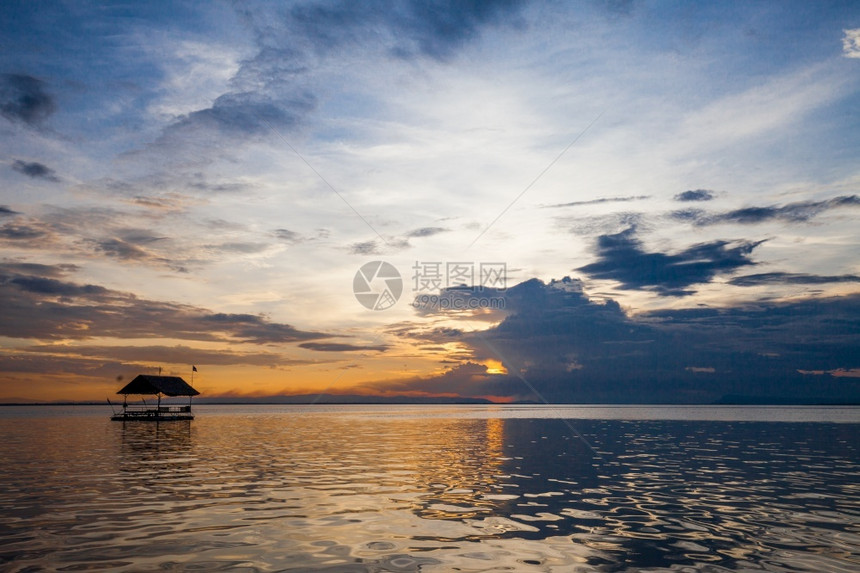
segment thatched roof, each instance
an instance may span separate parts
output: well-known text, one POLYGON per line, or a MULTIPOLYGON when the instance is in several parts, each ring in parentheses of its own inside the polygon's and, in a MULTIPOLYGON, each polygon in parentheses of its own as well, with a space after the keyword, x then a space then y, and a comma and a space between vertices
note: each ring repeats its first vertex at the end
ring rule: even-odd
POLYGON ((192 396, 197 395, 200 393, 184 381, 181 377, 173 376, 143 375, 139 375, 116 393, 118 394, 163 394, 167 396, 192 396))

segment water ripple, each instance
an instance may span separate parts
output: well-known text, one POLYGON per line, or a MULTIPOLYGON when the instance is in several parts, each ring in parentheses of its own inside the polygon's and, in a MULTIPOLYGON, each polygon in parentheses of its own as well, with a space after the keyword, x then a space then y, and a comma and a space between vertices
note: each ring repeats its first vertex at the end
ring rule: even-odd
POLYGON ((579 420, 576 427, 601 454, 598 458, 560 420, 522 418, 349 415, 330 409, 293 415, 257 413, 233 414, 226 409, 190 422, 155 425, 110 423, 102 416, 54 417, 22 428, 21 421, 0 419, 0 454, 7 462, 0 470, 0 571, 195 571, 619 571, 856 571, 860 562, 859 424, 843 424, 673 420, 579 420))

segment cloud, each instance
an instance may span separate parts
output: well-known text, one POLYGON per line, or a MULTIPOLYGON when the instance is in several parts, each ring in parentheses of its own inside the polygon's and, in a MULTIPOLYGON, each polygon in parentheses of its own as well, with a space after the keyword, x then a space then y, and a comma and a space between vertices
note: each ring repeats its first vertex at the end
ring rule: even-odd
POLYGON ((341 343, 327 343, 307 342, 299 344, 299 347, 311 350, 327 352, 369 351, 376 351, 383 352, 387 350, 389 346, 383 345, 356 345, 341 343))
POLYGON ((188 340, 238 342, 261 344, 298 342, 331 337, 325 333, 300 330, 288 324, 273 322, 261 315, 215 313, 207 309, 190 305, 140 298, 130 293, 108 289, 100 285, 82 284, 56 278, 74 269, 67 265, 30 267, 22 267, 20 263, 0 263, 0 298, 3 302, 4 320, 0 322, 0 336, 53 340, 71 339, 81 340, 99 337, 130 338, 168 338, 188 340))
POLYGON ((578 216, 555 217, 556 224, 574 234, 588 236, 620 232, 630 227, 637 227, 643 224, 643 214, 638 212, 621 211, 604 215, 586 216, 582 217, 578 216))
POLYGON ((768 134, 785 133, 787 129, 806 120, 812 112, 830 104, 844 95, 849 88, 844 74, 834 75, 834 67, 822 64, 814 64, 807 67, 797 68, 792 72, 761 77, 750 83, 729 83, 727 95, 713 99, 695 111, 685 115, 678 132, 673 135, 674 140, 685 142, 701 153, 707 150, 727 149, 768 134), (744 85, 743 91, 733 91, 744 85))
POLYGON ((827 403, 860 399, 860 379, 838 376, 823 377, 813 383, 797 370, 849 372, 858 367, 856 349, 860 343, 856 325, 860 317, 860 295, 766 303, 719 308, 698 307, 655 311, 628 316, 615 301, 597 302, 589 299, 578 281, 568 279, 546 283, 533 279, 512 287, 505 292, 507 318, 485 331, 412 332, 412 336, 433 343, 457 344, 470 351, 460 366, 435 377, 403 380, 397 388, 428 392, 453 392, 466 396, 494 395, 533 401, 588 403, 714 403, 729 394, 827 403), (483 363, 501 361, 508 373, 491 375, 483 363))
POLYGON ((37 125, 53 113, 55 109, 54 98, 44 91, 44 82, 31 76, 22 74, 0 74, 0 114, 13 121, 18 121, 33 126, 37 125))
POLYGON ((581 206, 598 204, 622 202, 628 202, 648 199, 651 197, 647 195, 641 195, 637 196, 617 197, 593 199, 593 200, 579 201, 541 206, 543 208, 559 208, 577 206, 581 206))
POLYGON ((843 30, 844 34, 842 42, 843 50, 843 56, 850 58, 860 58, 860 28, 856 29, 849 29, 843 30))
POLYGON ((406 36, 401 38, 394 50, 397 55, 409 57, 416 53, 439 60, 445 60, 451 57, 456 50, 480 34, 480 28, 490 25, 500 25, 511 21, 524 3, 517 0, 496 0, 477 2, 451 2, 443 0, 432 2, 414 0, 407 4, 407 16, 401 20, 393 22, 397 32, 406 32, 406 36), (404 41, 407 37, 410 41, 404 41))
POLYGON ((860 378, 860 368, 853 368, 851 369, 841 368, 824 371, 820 370, 798 370, 799 373, 806 375, 829 375, 835 377, 860 378))
POLYGON ((51 236, 52 233, 42 225, 36 224, 16 224, 8 223, 0 228, 0 242, 11 243, 18 247, 39 248, 44 246, 44 239, 51 236), (38 238, 39 243, 35 242, 38 238))
POLYGON ((184 131, 191 129, 203 129, 216 130, 227 136, 245 135, 247 136, 267 133, 273 128, 292 128, 300 122, 302 117, 316 107, 316 98, 310 93, 296 94, 292 97, 275 101, 265 96, 253 93, 228 93, 217 98, 211 107, 189 113, 169 128, 165 136, 170 137, 173 132, 184 131))
POLYGON ((687 209, 681 209, 673 211, 668 215, 675 220, 696 224, 706 219, 709 215, 705 210, 693 208, 689 208, 687 209))
POLYGON ((11 216, 19 215, 20 213, 15 211, 4 205, 0 205, 0 217, 11 216))
POLYGON ((41 163, 35 162, 27 162, 20 160, 15 160, 12 165, 13 170, 29 177, 38 179, 42 179, 53 182, 58 182, 61 180, 56 175, 55 171, 41 163))
POLYGON ((693 209, 676 211, 671 214, 674 219, 691 222, 701 226, 725 223, 748 224, 756 224, 775 220, 795 223, 808 221, 820 214, 827 211, 860 206, 860 198, 856 195, 845 195, 821 201, 802 201, 781 205, 776 205, 760 207, 748 207, 721 213, 712 214, 702 210, 693 209))
POLYGON ((376 255, 380 254, 379 247, 377 241, 371 240, 370 241, 358 242, 351 244, 348 251, 352 254, 363 255, 376 255))
POLYGON ((445 232, 449 232, 449 229, 440 227, 423 227, 407 232, 405 236, 386 236, 382 241, 382 246, 378 240, 371 240, 352 243, 349 247, 350 254, 365 255, 380 255, 384 251, 388 252, 401 250, 411 248, 410 238, 421 238, 433 236, 445 232))
POLYGON ((696 190, 688 190, 675 195, 674 200, 684 202, 695 201, 711 201, 714 197, 713 192, 702 189, 698 189, 696 190))
POLYGON ((186 200, 180 196, 173 194, 154 197, 139 195, 126 200, 132 204, 160 211, 178 211, 182 209, 186 200))
POLYGON ((651 290, 662 296, 685 296, 694 293, 688 287, 697 284, 710 282, 716 275, 734 271, 739 268, 755 264, 748 256, 761 242, 742 241, 733 244, 727 241, 715 241, 694 245, 675 254, 656 253, 646 252, 636 237, 636 226, 616 234, 599 236, 595 250, 599 261, 575 269, 593 278, 618 281, 623 289, 651 290))
POLYGON ((133 364, 127 364, 117 360, 102 358, 90 358, 70 356, 58 356, 42 355, 37 353, 29 354, 25 351, 10 355, 0 354, 0 372, 5 374, 16 373, 47 375, 74 375, 90 377, 102 381, 106 379, 112 379, 120 373, 126 372, 130 375, 140 367, 133 364))
POLYGON ((28 275, 36 277, 59 278, 78 271, 81 268, 76 265, 72 264, 47 265, 36 263, 16 262, 7 260, 0 263, 0 269, 5 271, 14 275, 28 275))
POLYGON ((476 320, 498 321, 504 313, 504 306, 506 299, 504 291, 497 288, 466 285, 439 289, 438 293, 427 293, 417 294, 412 303, 413 308, 421 315, 445 314, 450 315, 469 316, 476 320))
POLYGON ((324 228, 318 228, 313 230, 313 234, 304 234, 284 228, 279 228, 272 232, 273 236, 280 241, 293 245, 309 242, 318 241, 328 239, 331 235, 331 231, 324 228))
POLYGON ((215 313, 217 314, 202 314, 199 319, 204 323, 211 323, 222 329, 229 336, 233 336, 243 341, 261 344, 270 343, 284 343, 323 338, 328 338, 332 335, 316 332, 309 332, 301 331, 290 325, 286 324, 273 323, 264 317, 259 315, 215 313))
POLYGON ((182 263, 154 253, 144 247, 156 241, 164 240, 163 236, 158 238, 147 231, 141 231, 142 234, 126 233, 124 237, 112 237, 88 240, 89 244, 93 245, 96 251, 105 255, 123 262, 133 262, 166 267, 177 272, 184 273, 189 271, 182 263))
POLYGON ((276 229, 274 232, 275 237, 282 241, 286 242, 290 244, 297 244, 303 241, 302 235, 296 232, 286 229, 276 229))
POLYGON ((808 284, 847 283, 848 282, 860 282, 860 276, 850 275, 827 276, 798 273, 772 272, 768 273, 754 274, 735 277, 728 281, 731 285, 744 287, 765 285, 808 284))
POLYGON ((439 227, 423 227, 411 231, 406 234, 407 237, 412 238, 420 238, 433 236, 442 233, 451 231, 445 228, 439 227))
POLYGON ((95 247, 101 252, 107 255, 121 260, 130 261, 150 260, 154 257, 150 253, 134 244, 128 242, 118 238, 108 238, 94 241, 95 247))
POLYGON ((187 264, 206 262, 197 257, 213 254, 202 251, 201 246, 189 245, 187 229, 170 228, 171 232, 187 238, 177 242, 156 231, 168 213, 157 212, 125 211, 101 207, 83 207, 78 208, 54 208, 37 219, 20 217, 0 226, 0 245, 20 249, 41 250, 55 255, 113 259, 125 263, 139 263, 158 268, 166 268, 179 272, 187 272, 187 264), (127 225, 131 222, 148 225, 143 227, 127 225))
POLYGON ((267 243, 257 242, 227 242, 219 244, 203 245, 204 248, 222 253, 253 254, 262 252, 266 250, 271 246, 267 243))
POLYGON ((180 142, 200 131, 215 131, 227 136, 254 136, 276 130, 292 130, 302 124, 305 117, 316 109, 318 99, 310 77, 312 71, 320 66, 322 59, 346 50, 381 50, 391 57, 410 59, 424 56, 439 61, 449 60, 461 47, 479 37, 482 29, 489 26, 509 25, 522 4, 519 0, 487 0, 479 2, 466 2, 403 0, 394 2, 367 2, 299 3, 288 8, 277 5, 237 8, 237 12, 254 34, 258 50, 255 55, 244 60, 230 82, 232 90, 217 97, 211 106, 185 114, 167 128, 153 149, 168 143, 180 142))
POLYGON ((510 381, 508 377, 489 373, 486 365, 471 361, 467 361, 453 366, 440 375, 429 377, 416 377, 400 381, 382 383, 378 384, 370 383, 363 386, 363 391, 372 393, 391 394, 411 394, 441 396, 452 396, 481 397, 495 395, 510 395, 510 381))
POLYGON ((8 279, 9 284, 17 286, 22 290, 28 293, 43 295, 57 295, 63 297, 90 297, 107 294, 109 292, 106 288, 95 285, 82 285, 66 282, 51 278, 28 276, 16 276, 8 279))
POLYGON ((514 21, 524 3, 518 0, 489 0, 477 2, 452 2, 445 0, 408 0, 397 2, 374 2, 360 3, 342 2, 330 4, 300 4, 289 11, 293 30, 304 37, 320 51, 330 51, 371 38, 384 43, 391 54, 403 58, 427 57, 440 61, 449 60, 460 48, 480 35, 482 28, 509 24, 514 21))
POLYGON ((712 367, 706 367, 686 366, 685 370, 696 373, 705 373, 712 374, 716 372, 716 369, 712 367))
POLYGON ((308 361, 292 359, 273 352, 245 352, 232 349, 203 349, 180 345, 167 346, 161 345, 135 346, 101 346, 48 344, 20 348, 22 352, 43 355, 47 354, 80 359, 103 359, 121 361, 125 363, 138 364, 154 363, 159 364, 186 364, 227 366, 232 365, 279 366, 294 365, 308 361))

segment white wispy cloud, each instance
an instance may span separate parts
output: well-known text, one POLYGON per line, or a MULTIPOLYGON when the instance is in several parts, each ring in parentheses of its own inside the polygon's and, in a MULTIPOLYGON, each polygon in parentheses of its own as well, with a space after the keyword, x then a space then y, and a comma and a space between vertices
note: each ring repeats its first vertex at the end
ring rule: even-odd
POLYGON ((761 135, 797 123, 806 115, 825 104, 831 102, 841 95, 843 85, 841 79, 823 66, 817 65, 785 76, 776 76, 754 87, 715 100, 686 118, 684 131, 687 136, 700 140, 703 144, 720 146, 732 144, 741 139, 761 135))
POLYGON ((860 28, 855 29, 849 29, 843 30, 844 34, 842 42, 843 42, 843 56, 850 58, 860 58, 860 28))
POLYGON ((238 71, 241 59, 247 55, 242 48, 215 43, 206 43, 190 40, 182 40, 171 43, 166 42, 157 46, 162 53, 171 55, 161 60, 165 76, 159 90, 159 96, 150 106, 150 113, 170 119, 212 106, 215 99, 228 90, 230 81, 238 71))

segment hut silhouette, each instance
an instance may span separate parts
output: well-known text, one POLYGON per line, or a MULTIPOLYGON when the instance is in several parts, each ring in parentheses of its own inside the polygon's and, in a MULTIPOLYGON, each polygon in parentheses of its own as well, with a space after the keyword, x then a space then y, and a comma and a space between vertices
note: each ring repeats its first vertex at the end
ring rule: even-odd
POLYGON ((200 393, 180 377, 140 374, 116 393, 124 396, 122 411, 112 415, 111 419, 119 421, 134 420, 161 421, 168 420, 189 420, 194 418, 191 408, 191 398, 200 393), (141 404, 128 404, 128 395, 154 395, 158 398, 155 405, 147 404, 144 399, 141 404), (162 396, 174 397, 183 396, 189 396, 188 405, 161 405, 162 396))

